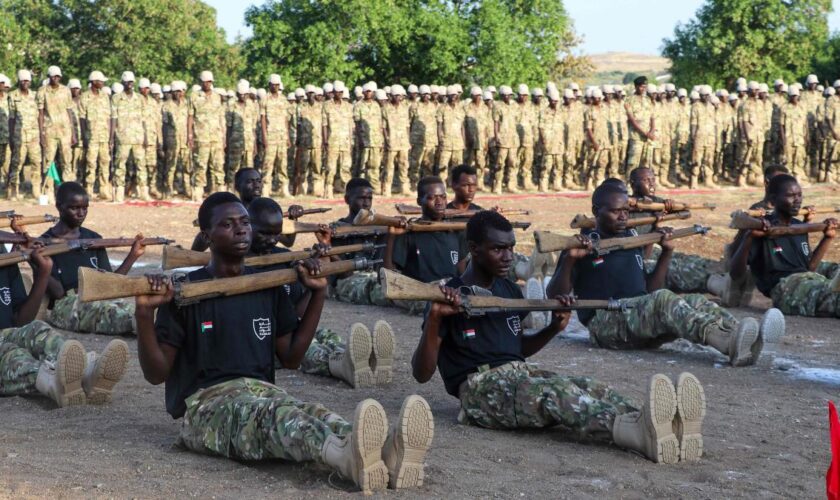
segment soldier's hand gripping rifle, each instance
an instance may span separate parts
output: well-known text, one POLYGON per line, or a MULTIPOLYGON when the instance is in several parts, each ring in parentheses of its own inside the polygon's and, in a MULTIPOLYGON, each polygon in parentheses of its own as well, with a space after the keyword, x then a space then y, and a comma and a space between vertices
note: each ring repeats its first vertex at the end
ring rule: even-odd
POLYGON ((650 202, 633 198, 629 198, 628 203, 630 207, 631 211, 644 211, 665 212, 669 213, 674 212, 690 210, 716 210, 716 205, 712 203, 695 204, 670 201, 668 203, 658 202, 650 202))
POLYGON ((733 212, 730 224, 730 228, 742 230, 756 230, 763 231, 767 237, 774 237, 792 235, 797 235, 825 231, 827 223, 811 223, 795 224, 787 226, 770 226, 768 220, 751 217, 745 211, 733 212))
MULTIPOLYGON (((814 215, 821 214, 840 213, 840 207, 812 207, 810 208, 802 208, 792 215, 796 217, 802 216, 806 216, 813 213, 814 215)), ((747 210, 743 210, 734 212, 730 215, 734 217, 738 213, 744 213, 752 217, 762 217, 773 212, 772 210, 758 209, 751 209, 747 210)))
POLYGON ((0 228, 6 228, 11 227, 13 222, 18 226, 39 224, 48 223, 56 223, 59 219, 55 216, 46 214, 39 216, 22 216, 13 214, 11 217, 0 217, 0 228))
MULTIPOLYGON (((397 217, 382 215, 377 213, 372 210, 366 210, 362 209, 358 213, 353 222, 354 226, 385 226, 390 227, 403 228, 408 232, 431 232, 454 231, 462 231, 466 229, 467 221, 444 221, 440 222, 421 220, 410 220, 406 221, 403 217, 397 217)), ((527 229, 531 224, 527 222, 511 222, 514 228, 527 229)))
MULTIPOLYGON (((589 235, 592 245, 592 251, 599 255, 604 255, 613 251, 642 247, 662 241, 663 234, 655 232, 637 236, 600 239, 596 233, 589 235)), ((553 233, 536 231, 534 235, 538 251, 542 253, 567 250, 587 247, 575 236, 565 236, 553 233)), ((676 239, 701 234, 706 234, 712 228, 699 225, 695 225, 691 227, 676 229, 670 234, 670 239, 676 239)))
MULTIPOLYGON (((513 299, 493 296, 489 290, 474 286, 469 287, 473 294, 461 293, 461 309, 469 316, 478 316, 493 312, 526 311, 546 311, 592 309, 602 309, 614 311, 625 309, 625 305, 620 300, 579 300, 568 306, 563 305, 555 299, 513 299)), ((438 285, 421 282, 387 269, 382 268, 380 272, 380 280, 385 298, 392 300, 406 300, 440 302, 447 303, 446 297, 438 285)))
MULTIPOLYGON (((80 249, 84 250, 108 248, 127 247, 131 247, 137 240, 134 238, 115 238, 109 239, 101 238, 99 239, 90 239, 62 240, 56 239, 50 240, 58 243, 48 245, 43 247, 41 253, 45 256, 51 256, 61 254, 80 249)), ((32 250, 25 249, 18 251, 12 252, 5 254, 0 254, 0 267, 4 267, 22 262, 28 260, 32 250)), ((157 245, 167 245, 174 241, 163 238, 145 238, 140 240, 144 246, 157 245)))
MULTIPOLYGON (((481 211, 482 210, 471 210, 445 209, 444 218, 448 219, 455 218, 469 218, 481 211)), ((422 215, 422 208, 416 205, 404 204, 394 204, 398 212, 403 215, 422 215)), ((502 215, 507 216, 530 215, 530 211, 521 209, 499 209, 495 210, 502 215)))
MULTIPOLYGON (((349 245, 332 247, 319 255, 316 250, 311 249, 307 250, 278 253, 247 257, 245 259, 245 265, 257 267, 273 265, 292 262, 297 260, 301 260, 320 255, 325 256, 341 255, 341 254, 370 251, 385 245, 377 245, 372 242, 365 242, 360 244, 349 245)), ((210 253, 189 250, 176 246, 167 246, 163 248, 161 265, 163 270, 207 265, 210 261, 210 253)))
MULTIPOLYGON (((290 268, 251 274, 241 276, 189 282, 179 279, 173 279, 176 305, 185 305, 208 299, 241 294, 289 284, 299 281, 298 269, 290 268)), ((144 295, 163 295, 167 290, 153 290, 146 276, 127 276, 119 274, 104 272, 89 268, 79 268, 79 297, 82 302, 87 302, 144 295)), ((318 274, 311 277, 318 278, 367 268, 382 261, 361 258, 353 260, 345 260, 322 263, 318 274)))
MULTIPOLYGON (((688 219, 691 215, 691 211, 681 211, 668 213, 658 216, 641 217, 628 219, 626 227, 630 228, 667 221, 688 219)), ((577 214, 571 222, 570 227, 574 229, 594 229, 596 226, 596 219, 593 217, 588 217, 583 214, 577 214)))

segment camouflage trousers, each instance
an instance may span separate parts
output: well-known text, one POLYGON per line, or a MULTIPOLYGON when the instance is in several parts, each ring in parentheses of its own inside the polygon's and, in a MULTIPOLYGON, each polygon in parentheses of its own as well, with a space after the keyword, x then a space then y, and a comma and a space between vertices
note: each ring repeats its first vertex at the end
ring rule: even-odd
MULTIPOLYGON (((665 288, 677 293, 707 293, 707 278, 713 273, 722 271, 718 262, 695 255, 674 252, 667 272, 665 288)), ((652 273, 661 252, 661 247, 653 246, 652 258, 645 261, 645 269, 648 274, 652 273)))
POLYGON ((384 297, 378 277, 378 273, 374 271, 361 271, 353 273, 349 278, 336 280, 334 291, 336 298, 343 302, 362 305, 374 305, 385 306, 388 302, 384 297))
POLYGON ((612 426, 617 415, 638 411, 626 398, 613 390, 605 383, 586 377, 564 376, 538 368, 523 362, 511 362, 492 369, 481 370, 469 376, 460 389, 461 410, 458 421, 492 429, 543 428, 557 426, 581 439, 607 441, 612 438, 612 426))
POLYGON ((0 331, 0 396, 8 396, 36 393, 35 384, 40 366, 42 361, 54 362, 64 343, 64 338, 43 321, 36 320, 19 328, 8 328, 0 331))
POLYGON ((134 334, 134 316, 135 308, 134 303, 121 299, 91 302, 84 303, 78 300, 75 291, 71 290, 61 299, 57 300, 48 315, 47 320, 51 325, 65 330, 83 333, 94 333, 108 335, 115 335, 134 334))
POLYGON ((332 355, 343 353, 346 347, 345 343, 339 334, 330 329, 323 329, 318 329, 313 340, 307 350, 300 366, 300 371, 308 374, 324 376, 331 376, 329 368, 329 360, 332 355))
POLYGON ((704 342, 708 329, 716 326, 726 331, 734 331, 739 323, 727 310, 708 300, 705 296, 698 294, 679 296, 667 289, 661 289, 649 294, 623 300, 627 307, 624 311, 609 311, 599 310, 587 325, 592 343, 597 346, 610 349, 629 349, 654 348, 664 343, 680 338, 696 343, 704 342))
POLYGON ((186 400, 186 412, 183 419, 178 442, 190 450, 242 460, 257 460, 275 458, 299 462, 308 461, 321 461, 321 450, 326 439, 331 434, 346 436, 351 430, 351 424, 338 415, 319 404, 302 402, 286 393, 283 389, 266 382, 248 378, 236 378, 198 391, 186 400))
POLYGON ((818 265, 815 272, 831 280, 840 270, 840 263, 821 261, 818 265))
POLYGON ((830 279, 819 273, 813 272, 805 272, 793 274, 782 279, 771 291, 771 296, 774 306, 781 310, 785 315, 795 315, 813 317, 840 317, 840 293, 830 291, 830 279))

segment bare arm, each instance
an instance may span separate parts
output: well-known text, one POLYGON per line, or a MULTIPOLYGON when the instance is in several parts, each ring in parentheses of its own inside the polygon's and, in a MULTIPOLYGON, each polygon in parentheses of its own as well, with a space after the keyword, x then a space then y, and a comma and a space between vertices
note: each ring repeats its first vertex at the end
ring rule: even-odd
POLYGON ((167 289, 165 295, 146 295, 137 297, 135 315, 137 331, 137 345, 139 362, 145 378, 150 384, 157 385, 163 383, 168 379, 178 351, 174 346, 158 341, 154 323, 155 311, 159 306, 169 303, 174 297, 174 291, 164 275, 150 276, 149 282, 155 290, 167 289))
POLYGON ((279 337, 276 341, 275 350, 283 368, 292 369, 297 369, 301 362, 314 337, 321 315, 326 295, 327 278, 313 278, 312 276, 320 272, 320 261, 316 259, 309 259, 297 267, 301 284, 310 290, 310 296, 306 309, 300 320, 297 330, 289 335, 279 337))

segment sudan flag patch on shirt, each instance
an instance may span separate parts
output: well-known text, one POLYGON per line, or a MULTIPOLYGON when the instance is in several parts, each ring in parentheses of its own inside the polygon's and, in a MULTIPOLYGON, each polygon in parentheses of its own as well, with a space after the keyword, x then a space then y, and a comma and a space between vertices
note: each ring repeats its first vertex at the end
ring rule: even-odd
POLYGON ((212 332, 213 329, 213 325, 212 321, 201 322, 201 332, 202 334, 212 332))
POLYGON ((604 263, 604 258, 602 257, 598 257, 594 259, 593 258, 592 263, 593 267, 596 267, 604 263))
POLYGON ((476 332, 475 334, 475 329, 467 329, 462 332, 463 336, 463 338, 467 340, 475 338, 476 332))
POLYGON ((783 249, 781 246, 777 245, 773 248, 773 253, 775 254, 779 254, 783 253, 783 249))

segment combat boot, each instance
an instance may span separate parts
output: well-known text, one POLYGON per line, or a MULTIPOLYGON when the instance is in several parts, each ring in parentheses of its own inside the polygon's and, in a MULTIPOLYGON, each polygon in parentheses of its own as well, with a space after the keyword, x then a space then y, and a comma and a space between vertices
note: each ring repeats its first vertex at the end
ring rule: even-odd
POLYGON ((501 171, 496 173, 494 177, 492 190, 493 194, 502 194, 503 173, 501 171))
POLYGON ((32 194, 33 198, 37 201, 40 197, 42 193, 42 191, 41 182, 32 182, 32 194))
POLYGON ((137 194, 138 198, 142 201, 151 201, 152 197, 151 199, 149 192, 149 188, 146 186, 142 186, 137 188, 137 194))
POLYGON ((382 406, 373 399, 367 399, 360 402, 355 409, 351 433, 343 437, 336 434, 330 433, 325 440, 321 450, 321 457, 323 462, 338 471, 340 475, 355 482, 365 494, 386 489, 388 482, 388 470, 382 459, 382 449, 388 434, 387 416, 382 406))
POLYGON ((676 386, 677 412, 673 426, 680 445, 680 461, 697 461, 701 458, 703 451, 702 422, 706 413, 706 403, 704 390, 698 379, 692 374, 685 372, 679 376, 676 386))
POLYGON ((203 197, 203 189, 196 186, 192 188, 191 193, 190 199, 195 202, 201 202, 203 197))
POLYGON ((733 283, 729 273, 716 273, 709 276, 706 284, 708 292, 720 298, 721 305, 728 307, 736 307, 741 305, 743 298, 742 288, 733 283))
POLYGON ((36 380, 36 388, 38 392, 54 400, 60 407, 80 405, 85 404, 86 398, 82 385, 82 381, 86 368, 86 357, 84 349, 80 342, 73 340, 66 340, 62 346, 55 363, 45 362, 41 363, 36 380))
POLYGON ((411 395, 404 400, 396 423, 390 429, 382 451, 382 457, 389 473, 389 488, 394 489, 422 487, 424 478, 424 460, 433 440, 434 432, 434 422, 431 410, 425 399, 418 395, 411 395))
POLYGON ((369 364, 373 375, 373 381, 378 385, 384 385, 390 383, 392 379, 394 352, 396 343, 392 327, 386 320, 378 320, 374 326, 372 337, 372 350, 369 364))
POLYGON ((366 326, 360 323, 356 323, 351 326, 348 340, 344 352, 333 354, 329 360, 329 371, 332 376, 344 381, 354 388, 373 386, 373 374, 369 363, 372 353, 372 342, 370 332, 366 326))
POLYGON ((736 332, 723 330, 716 324, 711 325, 705 335, 703 343, 712 347, 729 357, 730 364, 736 367, 753 365, 757 362, 763 347, 763 341, 760 335, 760 328, 758 322, 753 318, 745 318, 739 322, 736 332))
POLYGON ((18 201, 20 200, 19 191, 19 186, 16 184, 9 184, 7 194, 7 200, 18 201))
POLYGON ((184 191, 185 197, 189 200, 193 200, 193 194, 195 190, 191 184, 187 182, 184 185, 184 191))
POLYGON ((125 194, 125 187, 123 186, 117 186, 115 189, 115 193, 114 202, 117 203, 122 203, 124 202, 125 194))
POLYGON ((157 188, 156 183, 152 182, 148 188, 148 192, 152 198, 157 199, 161 199, 163 198, 162 194, 157 188))
POLYGON ((698 181, 698 177, 697 175, 692 173, 689 178, 689 189, 696 189, 698 181))
POLYGON ((113 186, 109 183, 105 183, 100 185, 99 196, 102 200, 109 202, 113 200, 113 186))
POLYGON ((785 333, 786 329, 786 322, 783 314, 778 308, 769 308, 764 314, 759 324, 759 335, 763 342, 770 344, 774 344, 778 342, 785 333))
POLYGON ((669 378, 661 374, 656 374, 651 378, 647 401, 641 411, 617 415, 614 421, 612 431, 614 443, 618 446, 641 454, 656 463, 678 463, 680 453, 679 442, 673 431, 673 423, 677 408, 677 401, 676 392, 673 384, 669 378))
POLYGON ((111 401, 113 388, 122 378, 125 374, 128 362, 129 353, 127 343, 120 339, 115 339, 110 342, 99 356, 94 352, 88 352, 86 367, 82 381, 82 386, 87 397, 87 404, 104 404, 111 401))

